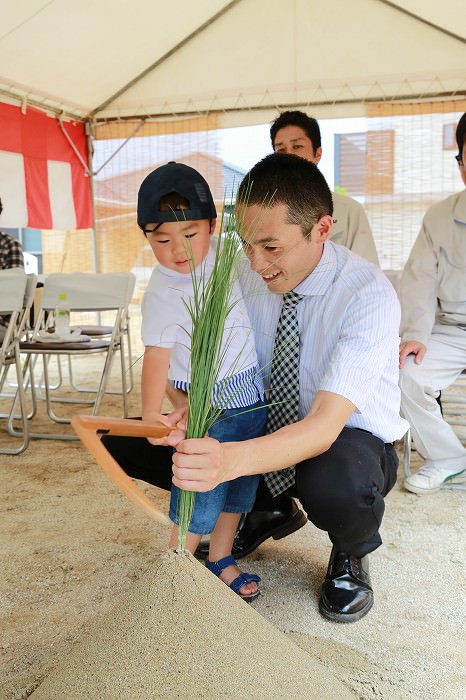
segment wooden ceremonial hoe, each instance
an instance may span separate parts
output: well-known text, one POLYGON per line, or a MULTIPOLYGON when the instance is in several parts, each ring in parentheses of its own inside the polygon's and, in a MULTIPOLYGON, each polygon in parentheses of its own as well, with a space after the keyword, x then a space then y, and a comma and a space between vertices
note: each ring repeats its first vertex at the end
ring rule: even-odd
POLYGON ((72 425, 82 442, 107 474, 116 484, 126 496, 148 515, 164 525, 170 525, 168 517, 152 502, 118 464, 102 443, 100 437, 107 434, 116 436, 161 438, 169 434, 171 429, 161 423, 152 423, 136 420, 119 418, 83 415, 75 415, 72 419, 72 425))

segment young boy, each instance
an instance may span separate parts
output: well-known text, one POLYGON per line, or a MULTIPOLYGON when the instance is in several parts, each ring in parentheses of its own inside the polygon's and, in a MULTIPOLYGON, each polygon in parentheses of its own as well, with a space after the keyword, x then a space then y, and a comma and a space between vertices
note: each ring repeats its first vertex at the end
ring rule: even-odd
MULTIPOLYGON (((146 236, 159 264, 154 269, 142 302, 142 337, 145 347, 142 375, 142 400, 143 420, 156 421, 161 419, 162 402, 166 391, 167 379, 175 390, 188 392, 190 381, 190 342, 191 322, 186 303, 193 295, 192 272, 207 279, 213 268, 216 252, 211 240, 217 214, 208 184, 197 171, 183 164, 170 162, 149 174, 141 185, 138 196, 138 224, 146 236)), ((262 435, 265 428, 264 388, 259 373, 251 325, 236 282, 233 287, 231 310, 226 321, 223 343, 224 358, 218 379, 224 397, 224 381, 227 376, 231 388, 222 402, 223 412, 208 434, 220 441, 244 440, 262 435), (231 378, 227 375, 231 366, 239 368, 231 378)), ((223 483, 208 493, 197 494, 186 543, 188 550, 194 553, 203 535, 212 533, 206 566, 248 602, 258 596, 259 576, 241 573, 231 555, 233 540, 241 514, 252 509, 259 477, 253 476, 223 483)), ((177 544, 177 507, 180 490, 172 486, 169 518, 175 523, 170 540, 170 548, 177 544)))

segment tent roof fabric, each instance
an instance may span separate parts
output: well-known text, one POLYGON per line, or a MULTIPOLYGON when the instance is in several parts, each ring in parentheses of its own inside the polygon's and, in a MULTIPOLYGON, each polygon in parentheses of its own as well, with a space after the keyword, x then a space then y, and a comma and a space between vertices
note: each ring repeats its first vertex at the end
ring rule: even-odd
POLYGON ((374 100, 415 99, 466 94, 466 25, 463 0, 311 0, 197 0, 191 4, 182 0, 136 0, 130 4, 125 0, 24 0, 18 3, 3 3, 0 12, 0 98, 18 100, 81 119, 91 116, 97 120, 142 117, 165 118, 209 112, 224 114, 224 127, 267 120, 278 109, 293 105, 312 106, 315 116, 347 116, 363 112, 365 102, 374 100))

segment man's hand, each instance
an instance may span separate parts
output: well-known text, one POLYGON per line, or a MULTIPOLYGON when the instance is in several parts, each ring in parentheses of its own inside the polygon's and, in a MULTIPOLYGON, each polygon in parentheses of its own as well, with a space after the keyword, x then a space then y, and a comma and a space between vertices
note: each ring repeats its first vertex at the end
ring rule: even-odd
POLYGON ((211 490, 221 483, 229 479, 227 461, 227 448, 226 443, 220 443, 212 438, 207 437, 203 438, 184 440, 179 443, 173 457, 173 483, 181 489, 198 492, 205 492, 211 490))
POLYGON ((427 349, 425 345, 418 341, 405 341, 400 344, 399 357, 399 365, 400 369, 403 367, 407 356, 411 354, 415 355, 414 361, 417 365, 421 363, 425 355, 427 349))
POLYGON ((328 449, 338 436, 355 409, 354 404, 344 397, 330 392, 319 391, 315 398, 308 415, 302 420, 279 429, 274 433, 245 441, 220 443, 216 440, 208 437, 196 439, 182 440, 177 446, 177 450, 173 457, 173 483, 180 488, 198 492, 206 492, 220 484, 240 477, 280 470, 320 454, 328 449))

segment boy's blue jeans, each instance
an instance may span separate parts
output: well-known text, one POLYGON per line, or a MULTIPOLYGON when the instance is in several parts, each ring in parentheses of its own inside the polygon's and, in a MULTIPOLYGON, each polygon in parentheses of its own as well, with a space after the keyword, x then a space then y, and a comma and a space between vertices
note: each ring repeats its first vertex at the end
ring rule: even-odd
MULTIPOLYGON (((236 513, 245 513, 250 511, 254 503, 260 475, 253 475, 222 483, 212 490, 204 493, 196 493, 194 509, 189 531, 196 534, 210 534, 213 530, 219 515, 223 512, 236 513)), ((263 400, 249 407, 224 410, 209 431, 209 436, 216 439, 220 442, 241 441, 258 437, 264 434, 266 421, 266 408, 263 400)), ((172 485, 169 516, 173 522, 178 523, 177 511, 178 507, 179 489, 172 485)))

